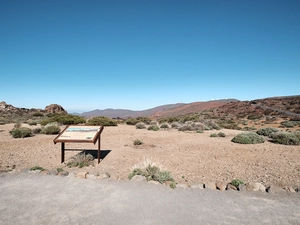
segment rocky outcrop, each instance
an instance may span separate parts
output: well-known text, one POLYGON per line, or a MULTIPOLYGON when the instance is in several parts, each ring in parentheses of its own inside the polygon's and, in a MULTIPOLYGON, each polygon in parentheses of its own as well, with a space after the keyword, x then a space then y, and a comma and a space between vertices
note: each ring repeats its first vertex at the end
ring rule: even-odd
POLYGON ((21 108, 15 107, 12 105, 8 104, 4 101, 3 101, 1 102, 0 103, 0 112, 2 112, 5 114, 11 115, 12 114, 32 114, 38 112, 45 114, 49 113, 66 114, 67 114, 67 111, 61 106, 57 104, 53 104, 46 106, 46 107, 43 111, 43 109, 30 108, 32 109, 25 108, 21 108))
POLYGON ((67 114, 67 111, 61 106, 57 104, 53 104, 46 106, 46 107, 44 111, 47 113, 52 113, 63 114, 67 114))

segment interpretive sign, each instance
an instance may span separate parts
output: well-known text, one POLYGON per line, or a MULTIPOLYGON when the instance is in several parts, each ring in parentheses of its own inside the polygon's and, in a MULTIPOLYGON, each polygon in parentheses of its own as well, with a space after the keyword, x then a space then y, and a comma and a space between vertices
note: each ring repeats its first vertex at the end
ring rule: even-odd
POLYGON ((64 161, 65 143, 66 142, 88 143, 93 143, 95 144, 98 140, 98 163, 100 163, 100 137, 102 132, 104 128, 103 126, 95 126, 75 125, 68 125, 54 140, 54 144, 60 142, 62 143, 61 150, 62 150, 61 154, 61 163, 65 162, 64 161))

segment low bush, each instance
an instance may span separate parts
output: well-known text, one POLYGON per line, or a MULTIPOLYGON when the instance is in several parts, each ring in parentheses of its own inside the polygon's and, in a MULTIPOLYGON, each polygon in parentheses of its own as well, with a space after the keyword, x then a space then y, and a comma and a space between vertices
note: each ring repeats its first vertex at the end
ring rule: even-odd
POLYGON ((73 157, 72 157, 71 161, 67 163, 67 166, 70 167, 76 167, 78 166, 80 168, 94 164, 93 163, 93 159, 94 159, 92 155, 90 154, 80 153, 82 154, 78 154, 73 157))
POLYGON ((138 139, 135 139, 133 142, 133 143, 136 147, 138 145, 142 145, 144 143, 138 139))
POLYGON ((184 124, 177 129, 180 131, 192 131, 193 130, 193 126, 192 128, 191 124, 184 124))
POLYGON ((43 134, 49 135, 58 134, 60 133, 60 128, 59 126, 51 125, 52 126, 47 126, 42 129, 41 132, 43 134))
POLYGON ((49 117, 45 119, 40 122, 41 125, 44 126, 52 122, 57 122, 64 125, 68 125, 85 123, 86 121, 86 119, 82 117, 74 115, 68 114, 48 114, 47 117, 49 117))
POLYGON ((136 129, 146 129, 145 123, 141 122, 140 122, 135 125, 136 127, 136 129))
POLYGON ((223 132, 219 132, 218 135, 218 137, 226 137, 226 134, 223 132))
POLYGON ((177 122, 172 122, 171 125, 172 128, 179 129, 177 128, 181 127, 181 123, 177 122))
POLYGON ((163 129, 168 129, 169 128, 169 124, 165 123, 161 124, 160 128, 163 129))
POLYGON ((44 115, 44 114, 40 112, 36 112, 31 115, 34 117, 43 117, 44 115))
POLYGON ((33 166, 35 167, 31 167, 30 170, 30 171, 39 170, 43 171, 46 170, 42 167, 38 166, 33 166))
POLYGON ((147 128, 148 130, 157 131, 159 130, 159 127, 156 125, 152 125, 147 128))
POLYGON ((94 117, 90 119, 87 121, 87 125, 94 125, 111 126, 118 126, 118 125, 117 121, 114 120, 104 116, 97 116, 99 117, 94 117))
POLYGON ((273 133, 269 136, 274 140, 272 141, 279 144, 290 145, 300 145, 300 132, 288 132, 281 131, 273 133))
POLYGON ((211 135, 210 133, 210 137, 218 137, 217 133, 212 133, 211 135))
POLYGON ((265 141, 265 139, 257 134, 252 132, 248 132, 250 133, 241 133, 235 136, 231 141, 235 143, 244 144, 253 144, 264 143, 265 141))
POLYGON ((27 123, 31 126, 37 125, 37 122, 34 121, 32 122, 27 123))
POLYGON ((135 118, 129 118, 124 122, 128 125, 135 125, 140 122, 135 118))
POLYGON ((168 171, 163 171, 158 167, 152 164, 148 164, 146 167, 140 168, 134 168, 133 170, 128 176, 129 179, 136 175, 141 175, 146 177, 147 181, 148 181, 152 180, 157 181, 162 184, 163 183, 170 181, 174 182, 174 180, 170 172, 168 171))
POLYGON ((41 128, 36 128, 32 130, 32 133, 35 134, 40 134, 42 130, 41 128))
POLYGON ((12 129, 9 133, 15 138, 21 138, 30 137, 32 133, 32 130, 30 128, 24 127, 19 127, 21 128, 16 128, 12 129))
POLYGON ((237 189, 240 184, 241 184, 241 185, 245 183, 243 181, 238 179, 233 179, 235 180, 232 180, 230 184, 236 187, 237 189))
POLYGON ((256 131, 256 133, 260 135, 267 136, 269 137, 272 133, 280 131, 276 128, 270 127, 266 127, 268 128, 263 128, 256 131))

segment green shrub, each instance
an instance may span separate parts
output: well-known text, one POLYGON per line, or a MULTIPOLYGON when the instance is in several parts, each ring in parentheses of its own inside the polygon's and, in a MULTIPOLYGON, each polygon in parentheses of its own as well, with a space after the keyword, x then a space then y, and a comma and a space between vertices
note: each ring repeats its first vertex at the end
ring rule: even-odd
POLYGON ((282 124, 281 125, 287 128, 292 128, 296 126, 297 124, 297 122, 295 121, 284 121, 280 123, 282 124))
POLYGON ((164 124, 161 124, 160 128, 164 129, 168 129, 169 127, 170 126, 166 123, 162 123, 164 124))
POLYGON ((249 127, 247 126, 241 129, 244 131, 252 131, 257 129, 254 127, 249 127))
POLYGON ((193 131, 193 126, 192 128, 191 124, 184 124, 177 129, 180 131, 193 131))
POLYGON ((22 127, 18 128, 15 128, 10 131, 10 134, 15 138, 21 138, 30 137, 32 133, 31 129, 26 127, 22 127))
POLYGON ((177 184, 175 183, 177 182, 172 182, 169 186, 171 187, 169 188, 175 189, 177 184))
POLYGON ((145 123, 141 122, 140 122, 135 125, 136 127, 136 129, 146 129, 145 123))
POLYGON ((150 124, 151 123, 151 119, 147 117, 137 117, 136 120, 140 122, 143 122, 145 124, 150 124))
POLYGON ((92 155, 90 154, 81 153, 76 155, 75 155, 70 162, 67 163, 67 166, 70 167, 76 167, 78 166, 80 168, 94 164, 93 163, 93 159, 94 159, 92 155))
POLYGON ((37 122, 33 121, 28 123, 30 126, 34 126, 37 125, 37 122))
POLYGON ((48 118, 45 119, 40 122, 41 125, 44 126, 50 123, 54 122, 58 122, 59 124, 68 125, 85 123, 86 121, 86 119, 82 117, 74 115, 68 114, 47 114, 48 118))
POLYGON ((42 130, 41 128, 36 128, 32 130, 32 133, 35 134, 40 134, 42 130))
POLYGON ((90 119, 87 121, 87 125, 95 125, 112 126, 118 126, 118 125, 117 121, 114 120, 107 117, 101 116, 97 116, 99 117, 94 117, 90 119))
POLYGON ((254 120, 259 119, 262 117, 259 115, 254 114, 250 115, 247 117, 249 120, 254 120))
POLYGON ((210 133, 210 137, 218 137, 217 133, 212 133, 211 135, 210 133))
POLYGON ((38 166, 33 166, 35 167, 30 168, 30 171, 39 170, 43 171, 46 170, 42 167, 38 166))
POLYGON ((196 133, 203 133, 203 130, 196 130, 196 133))
POLYGON ((65 171, 61 168, 57 168, 57 172, 59 173, 63 171, 65 171))
POLYGON ((139 121, 135 118, 129 118, 124 122, 128 125, 136 125, 139 121))
POLYGON ((157 131, 159 130, 159 127, 156 125, 152 125, 147 128, 148 130, 157 131))
POLYGON ((256 133, 260 135, 267 136, 269 137, 271 134, 272 133, 280 131, 276 128, 268 127, 267 128, 263 128, 256 131, 256 133))
POLYGON ((300 145, 300 132, 289 132, 279 131, 274 133, 273 132, 270 136, 273 140, 273 142, 286 145, 300 145))
POLYGON ((157 181, 160 183, 165 183, 166 181, 170 181, 174 182, 174 180, 170 172, 168 171, 160 171, 162 170, 158 167, 154 165, 149 164, 143 168, 135 168, 128 176, 129 179, 136 175, 141 175, 146 177, 147 181, 148 181, 152 180, 157 181))
POLYGON ((252 132, 248 132, 250 133, 241 133, 235 136, 231 141, 235 143, 244 144, 251 144, 264 143, 265 141, 265 139, 257 134, 252 132))
POLYGON ((14 124, 14 128, 21 128, 21 124, 22 125, 19 121, 18 123, 14 124))
POLYGON ((245 183, 243 181, 238 179, 233 179, 235 180, 232 180, 230 184, 236 187, 237 189, 240 184, 241 184, 241 185, 245 183))
POLYGON ((181 123, 177 122, 172 122, 171 125, 172 128, 179 129, 177 128, 181 127, 181 123))
POLYGON ((41 132, 42 133, 48 135, 59 134, 60 132, 60 127, 58 126, 46 126, 48 127, 44 127, 41 132))
POLYGON ((144 143, 138 139, 137 139, 133 141, 133 143, 135 146, 140 145, 142 145, 144 143))
POLYGON ((218 137, 226 137, 226 134, 223 132, 219 132, 218 135, 218 137))
POLYGON ((40 112, 36 112, 31 115, 34 117, 43 117, 44 115, 44 114, 40 112))

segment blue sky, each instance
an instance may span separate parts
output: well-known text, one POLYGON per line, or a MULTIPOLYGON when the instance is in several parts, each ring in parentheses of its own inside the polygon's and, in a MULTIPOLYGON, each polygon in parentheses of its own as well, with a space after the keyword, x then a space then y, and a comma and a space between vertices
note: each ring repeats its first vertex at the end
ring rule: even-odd
POLYGON ((210 0, 206 1, 196 0, 150 0, 86 0, 58 0, 44 1, 0 0, 0 101, 4 101, 17 107, 32 108, 42 108, 53 103, 61 104, 68 112, 80 112, 106 108, 142 110, 166 104, 183 103, 216 99, 232 98, 247 100, 276 96, 300 95, 300 1, 256 0, 247 1, 241 0, 210 0))

